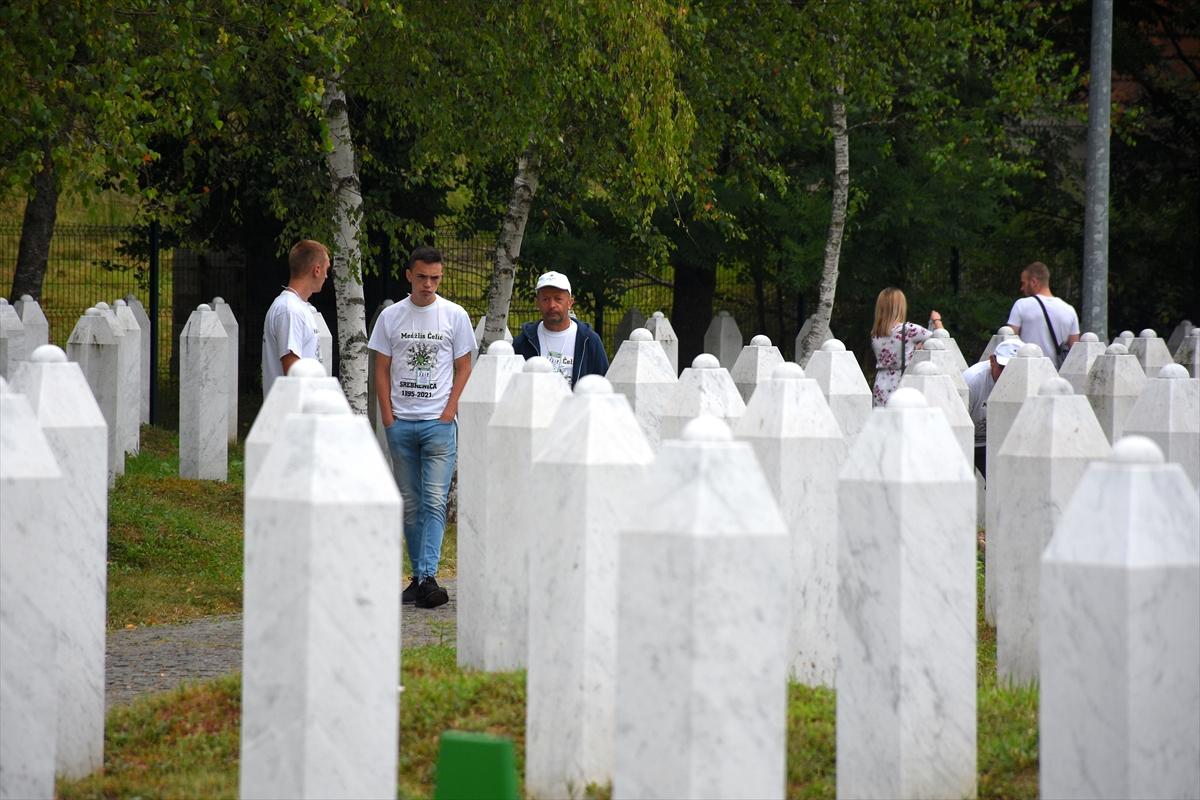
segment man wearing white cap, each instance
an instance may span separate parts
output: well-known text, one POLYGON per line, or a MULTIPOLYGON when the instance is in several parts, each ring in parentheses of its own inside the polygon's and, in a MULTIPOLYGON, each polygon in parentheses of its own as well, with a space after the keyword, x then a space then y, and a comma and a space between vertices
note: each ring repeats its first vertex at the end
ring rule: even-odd
POLYGON ((986 419, 988 398, 1003 370, 1011 358, 1015 356, 1022 342, 1015 339, 1009 339, 998 344, 988 361, 975 364, 963 372, 962 376, 969 389, 969 413, 975 427, 974 460, 976 469, 986 478, 986 419))
POLYGON ((588 324, 573 318, 570 313, 574 303, 570 282, 565 275, 551 270, 540 276, 536 287, 538 308, 542 316, 542 321, 525 323, 513 343, 514 352, 527 359, 539 355, 548 359, 571 386, 583 375, 596 374, 603 376, 607 371, 609 363, 600 337, 588 324))

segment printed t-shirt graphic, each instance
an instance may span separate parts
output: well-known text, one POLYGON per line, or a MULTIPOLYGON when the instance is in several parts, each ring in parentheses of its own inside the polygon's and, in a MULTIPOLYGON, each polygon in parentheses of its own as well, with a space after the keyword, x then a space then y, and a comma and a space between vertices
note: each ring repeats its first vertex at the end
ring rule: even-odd
POLYGON ((566 330, 557 332, 546 329, 544 323, 539 323, 538 328, 539 348, 542 356, 548 359, 554 367, 570 385, 572 380, 576 335, 578 328, 577 324, 572 320, 566 330))

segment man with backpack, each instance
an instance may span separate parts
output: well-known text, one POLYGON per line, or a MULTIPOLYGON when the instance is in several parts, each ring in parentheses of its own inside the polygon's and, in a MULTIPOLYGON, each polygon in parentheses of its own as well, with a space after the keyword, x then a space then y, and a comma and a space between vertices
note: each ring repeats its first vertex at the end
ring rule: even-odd
POLYGON ((1054 360, 1056 367, 1060 367, 1071 346, 1079 339, 1080 331, 1076 310, 1069 304, 1051 294, 1049 269, 1041 262, 1033 262, 1022 270, 1020 289, 1025 296, 1015 302, 1010 312, 1007 323, 1023 342, 1040 345, 1044 355, 1054 360))

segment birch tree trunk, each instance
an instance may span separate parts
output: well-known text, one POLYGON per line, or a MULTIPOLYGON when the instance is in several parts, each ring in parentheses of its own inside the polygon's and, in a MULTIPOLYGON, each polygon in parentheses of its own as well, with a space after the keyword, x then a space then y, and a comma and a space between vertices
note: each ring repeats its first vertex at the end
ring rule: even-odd
POLYGON ((806 364, 810 355, 818 349, 828 335, 838 278, 840 254, 847 212, 849 184, 849 146, 843 84, 839 82, 831 108, 831 115, 835 160, 830 223, 825 244, 822 275, 817 306, 813 314, 813 324, 796 355, 796 362, 806 364))
POLYGON ((15 301, 25 294, 30 294, 35 300, 40 298, 47 266, 49 250, 56 222, 56 213, 59 190, 58 178, 50 144, 46 143, 41 170, 33 179, 34 193, 27 203, 24 213, 15 271, 9 297, 15 301))
POLYGON ((519 158, 507 212, 497 240, 494 265, 488 293, 488 305, 484 333, 480 353, 485 352, 490 343, 504 338, 513 287, 516 261, 519 257, 526 225, 539 180, 538 163, 532 153, 527 152, 519 158))
POLYGON ((355 163, 355 155, 345 97, 338 76, 326 80, 323 108, 334 146, 325 156, 335 198, 332 270, 334 279, 341 385, 352 410, 359 414, 367 414, 367 347, 364 292, 362 281, 362 256, 360 244, 362 212, 361 186, 355 163))

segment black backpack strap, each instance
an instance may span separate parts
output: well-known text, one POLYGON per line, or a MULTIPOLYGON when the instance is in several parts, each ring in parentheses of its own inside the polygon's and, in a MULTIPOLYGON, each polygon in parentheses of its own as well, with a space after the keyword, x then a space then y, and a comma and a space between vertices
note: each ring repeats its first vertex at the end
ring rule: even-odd
POLYGON ((900 354, 901 368, 900 373, 902 377, 906 370, 906 344, 907 322, 901 322, 900 354))
POLYGON ((1055 351, 1055 359, 1057 360, 1059 354, 1060 346, 1049 317, 1048 312, 1044 304, 1036 294, 1033 296, 1041 308, 1055 351))

